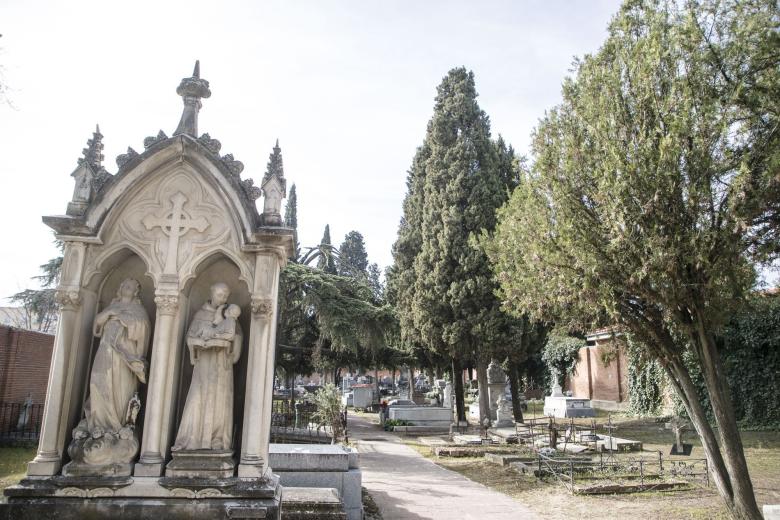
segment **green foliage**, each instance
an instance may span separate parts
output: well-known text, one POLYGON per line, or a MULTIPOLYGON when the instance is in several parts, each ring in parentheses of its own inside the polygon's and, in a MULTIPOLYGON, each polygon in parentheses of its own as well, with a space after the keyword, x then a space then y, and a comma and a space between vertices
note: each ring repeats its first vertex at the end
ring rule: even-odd
POLYGON ((345 433, 342 421, 342 414, 341 395, 338 389, 333 384, 329 383, 317 391, 310 399, 317 407, 316 411, 313 415, 313 418, 320 423, 330 427, 332 432, 332 443, 336 444, 342 441, 345 433))
POLYGON ((339 248, 339 255, 336 264, 338 274, 342 276, 358 276, 367 277, 368 257, 365 247, 364 239, 361 233, 353 230, 346 234, 344 240, 339 248))
POLYGON ((577 363, 580 349, 586 346, 585 340, 575 337, 555 333, 548 336, 546 343, 542 352, 542 359, 550 370, 555 369, 558 375, 559 379, 558 383, 562 385, 564 376, 573 374, 577 363))
POLYGON ((661 408, 666 377, 664 372, 657 360, 651 359, 645 354, 645 347, 635 341, 629 336, 627 341, 628 369, 627 377, 628 385, 629 412, 639 415, 657 415, 661 408))
MULTIPOLYGON (((33 278, 40 284, 41 289, 26 289, 11 296, 10 301, 21 305, 24 313, 23 322, 17 325, 27 329, 33 329, 45 332, 51 332, 57 316, 58 308, 55 297, 56 293, 55 287, 59 282, 63 258, 59 256, 40 266, 41 274, 33 278)), ((62 251, 63 243, 57 239, 54 244, 62 251)))
POLYGON ((438 356, 466 359, 478 352, 488 357, 493 348, 511 344, 514 322, 501 312, 499 303, 494 294, 496 287, 486 255, 471 239, 474 234, 495 227, 495 211, 507 198, 518 177, 514 151, 500 139, 497 143, 491 140, 488 117, 478 104, 473 74, 462 67, 450 71, 438 87, 433 116, 429 123, 424 143, 417 151, 408 175, 404 212, 394 249, 394 265, 388 276, 388 290, 398 310, 403 341, 410 347, 420 346, 438 356))
POLYGON ((329 274, 337 274, 336 265, 336 250, 332 245, 329 226, 326 224, 322 238, 319 246, 320 254, 317 267, 325 272, 329 274))
POLYGON ((408 420, 400 419, 386 419, 384 423, 383 427, 385 431, 393 431, 395 426, 411 426, 414 424, 408 420))
POLYGON ((714 353, 714 334, 742 304, 755 279, 754 261, 763 261, 777 253, 780 203, 780 131, 780 62, 777 3, 773 1, 703 0, 695 2, 652 0, 626 0, 610 25, 608 37, 598 52, 575 62, 572 77, 563 82, 563 103, 545 113, 532 138, 534 164, 500 214, 494 238, 485 241, 508 309, 570 329, 586 330, 604 323, 619 324, 638 339, 672 376, 670 380, 692 414, 719 479, 722 495, 735 516, 754 517, 757 511, 738 434, 724 390, 723 369, 714 353), (701 367, 710 401, 721 410, 716 414, 720 447, 700 408, 701 393, 694 390, 684 356, 690 356, 701 367))
POLYGON ((780 388, 780 296, 756 296, 751 299, 749 306, 734 315, 720 336, 720 350, 727 376, 728 386, 731 390, 737 420, 752 427, 763 426, 777 428, 780 424, 780 401, 777 397, 777 393, 780 388))

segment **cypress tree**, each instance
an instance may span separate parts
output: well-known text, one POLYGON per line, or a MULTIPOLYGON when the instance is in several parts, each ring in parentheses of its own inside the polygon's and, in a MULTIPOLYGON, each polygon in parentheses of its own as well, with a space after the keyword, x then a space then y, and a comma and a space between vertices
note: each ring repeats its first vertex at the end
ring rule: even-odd
POLYGON ((294 229, 296 232, 294 241, 295 253, 295 258, 300 257, 300 249, 297 234, 297 227, 298 223, 297 218, 297 194, 296 185, 292 183, 287 200, 287 203, 285 209, 284 222, 286 227, 294 229))
POLYGON ((318 261, 318 268, 330 274, 336 274, 336 269, 333 252, 333 248, 331 240, 329 225, 326 224, 322 238, 320 242, 320 249, 322 254, 318 261))
POLYGON ((494 292, 496 288, 487 258, 483 250, 475 245, 473 235, 495 228, 495 211, 507 199, 512 179, 518 178, 514 152, 500 140, 498 144, 491 140, 488 116, 479 108, 473 73, 459 67, 449 72, 438 88, 433 117, 429 123, 424 143, 418 150, 408 176, 404 212, 394 250, 394 264, 388 275, 388 294, 396 305, 404 341, 410 345, 423 345, 436 355, 451 359, 459 421, 464 419, 461 363, 479 354, 488 359, 495 343, 507 344, 508 318, 501 312, 494 292))
POLYGON ((365 247, 364 239, 361 233, 353 230, 346 234, 344 240, 339 248, 339 256, 336 263, 338 274, 344 276, 362 277, 367 278, 368 256, 365 247))

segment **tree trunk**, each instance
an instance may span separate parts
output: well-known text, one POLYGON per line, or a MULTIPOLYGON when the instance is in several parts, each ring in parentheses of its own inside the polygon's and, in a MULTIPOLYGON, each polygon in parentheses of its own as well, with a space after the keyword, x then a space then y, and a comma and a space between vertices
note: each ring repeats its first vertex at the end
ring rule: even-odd
POLYGON ((474 380, 473 373, 473 367, 471 363, 469 363, 467 371, 468 371, 468 377, 469 383, 474 380))
POLYGON ((490 405, 488 384, 487 371, 487 364, 483 359, 479 358, 477 360, 477 376, 479 397, 480 425, 484 425, 486 418, 490 419, 490 405))
POLYGON ((452 362, 452 381, 456 407, 456 415, 458 423, 466 421, 464 398, 463 371, 461 363, 459 359, 453 357, 452 362))
POLYGON ((713 336, 705 325, 704 318, 701 312, 697 310, 695 331, 697 351, 715 420, 721 441, 720 446, 733 491, 733 507, 732 514, 737 518, 762 518, 757 504, 745 458, 744 451, 729 391, 726 387, 725 372, 713 336))
POLYGON ((512 404, 514 418, 516 422, 523 423, 524 421, 519 395, 520 394, 519 387, 518 367, 516 362, 510 360, 508 364, 508 374, 510 385, 510 389, 512 404))
POLYGON ((709 397, 720 431, 722 452, 702 405, 702 400, 679 353, 679 349, 671 335, 663 325, 662 316, 648 323, 633 323, 635 332, 647 339, 646 343, 666 371, 669 380, 683 404, 700 438, 706 456, 711 477, 733 518, 740 519, 761 519, 744 458, 741 441, 729 398, 722 379, 723 370, 713 342, 707 340, 705 344, 699 343, 700 333, 693 331, 690 336, 698 355, 709 397), (723 459, 724 451, 729 463, 723 459))
POLYGON ((414 374, 414 369, 412 365, 409 365, 408 370, 408 387, 409 389, 408 394, 408 398, 410 401, 414 401, 414 391, 415 387, 414 374))

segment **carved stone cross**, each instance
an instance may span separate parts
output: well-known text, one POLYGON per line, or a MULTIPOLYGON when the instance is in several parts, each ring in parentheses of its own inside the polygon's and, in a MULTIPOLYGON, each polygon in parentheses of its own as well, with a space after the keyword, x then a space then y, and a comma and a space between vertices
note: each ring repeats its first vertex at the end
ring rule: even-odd
POLYGON ((165 274, 175 274, 177 269, 179 239, 192 229, 202 232, 210 225, 204 217, 193 218, 184 211, 184 206, 188 199, 183 193, 178 192, 171 197, 171 208, 164 213, 162 217, 151 215, 144 216, 143 223, 148 231, 156 227, 160 227, 164 234, 168 236, 168 244, 165 265, 163 270, 165 274))

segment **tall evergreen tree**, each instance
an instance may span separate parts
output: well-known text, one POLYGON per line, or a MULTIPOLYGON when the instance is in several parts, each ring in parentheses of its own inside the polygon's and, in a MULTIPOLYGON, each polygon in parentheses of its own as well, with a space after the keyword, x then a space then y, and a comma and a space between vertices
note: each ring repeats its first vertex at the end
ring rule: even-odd
POLYGON ((407 180, 408 191, 404 204, 404 213, 394 251, 394 265, 390 273, 389 290, 397 306, 403 336, 408 343, 420 345, 452 360, 459 419, 464 420, 461 379, 462 362, 476 355, 489 358, 495 344, 508 344, 509 318, 504 315, 494 294, 496 287, 486 255, 473 241, 473 236, 483 230, 492 231, 495 225, 495 211, 507 198, 511 185, 507 179, 517 178, 514 155, 501 140, 499 145, 491 140, 489 120, 478 104, 473 74, 464 68, 451 70, 438 87, 433 116, 429 123, 424 144, 417 152, 407 180))
POLYGON ((367 277, 368 257, 365 247, 364 239, 361 233, 353 230, 346 234, 344 240, 339 248, 339 256, 336 263, 338 274, 344 276, 354 276, 367 277))
POLYGON ((296 185, 293 183, 290 189, 285 209, 284 222, 286 227, 296 230, 295 241, 294 245, 296 258, 300 257, 300 248, 297 235, 298 222, 297 215, 297 194, 296 185))
POLYGON ((317 267, 325 272, 329 274, 337 274, 334 250, 331 240, 329 224, 326 224, 322 238, 320 242, 320 255, 318 262, 317 267))
POLYGON ((296 229, 296 231, 298 226, 297 213, 297 194, 296 185, 292 183, 289 193, 285 210, 284 222, 286 227, 296 229))

